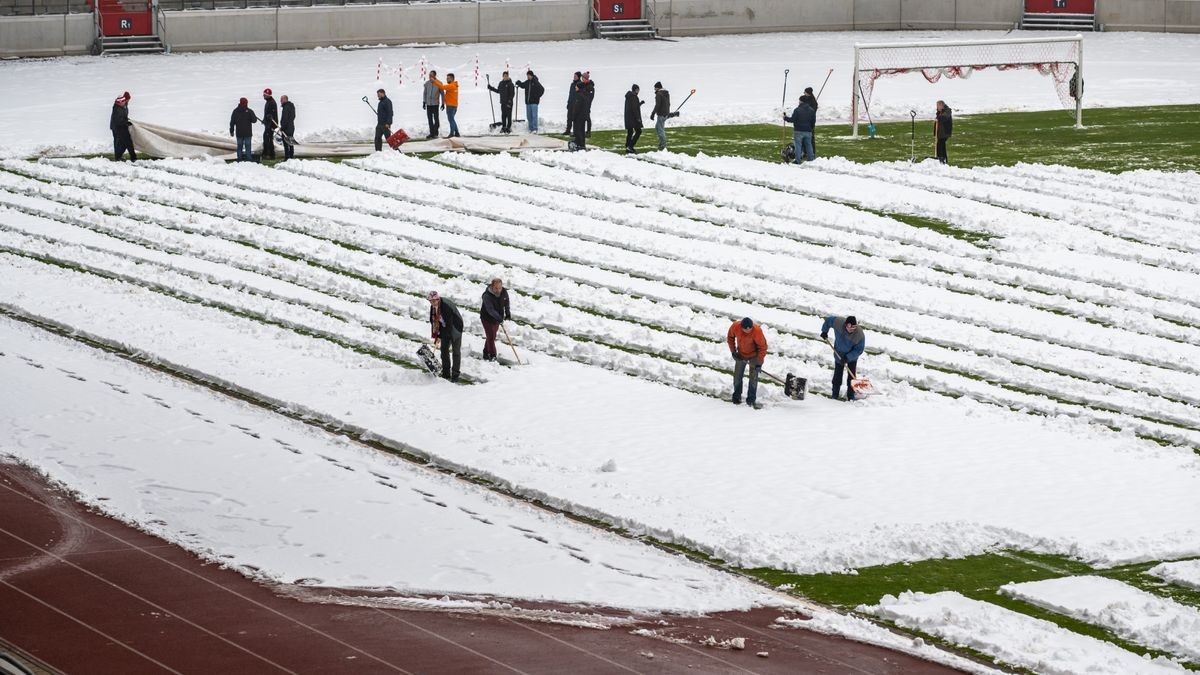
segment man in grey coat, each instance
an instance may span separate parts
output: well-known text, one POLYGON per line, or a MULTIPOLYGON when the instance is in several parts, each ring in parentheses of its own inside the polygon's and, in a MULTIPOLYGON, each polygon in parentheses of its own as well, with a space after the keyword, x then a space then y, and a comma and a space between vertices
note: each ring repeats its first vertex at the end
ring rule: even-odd
POLYGON ((426 112, 429 130, 427 139, 437 138, 440 130, 440 118, 439 109, 444 109, 443 91, 432 82, 437 76, 437 71, 430 71, 428 78, 423 87, 423 107, 426 112))

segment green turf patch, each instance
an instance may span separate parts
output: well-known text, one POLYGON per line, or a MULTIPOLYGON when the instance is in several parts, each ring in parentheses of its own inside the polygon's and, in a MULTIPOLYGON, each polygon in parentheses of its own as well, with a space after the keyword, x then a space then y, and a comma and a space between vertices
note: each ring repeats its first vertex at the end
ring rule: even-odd
MULTIPOLYGON (((1013 165, 1020 162, 1062 165, 1113 172, 1137 169, 1194 170, 1200 166, 1200 127, 1192 122, 1200 113, 1200 105, 1084 109, 1084 129, 1075 129, 1073 111, 1060 110, 1032 112, 958 115, 947 153, 953 166, 1013 165)), ((932 120, 918 119, 914 134, 911 121, 877 123, 875 140, 867 139, 866 124, 860 125, 860 139, 851 139, 849 124, 818 124, 816 135, 818 156, 840 156, 857 162, 908 161, 911 143, 918 161, 934 155, 932 120)), ((792 141, 790 128, 762 124, 700 127, 668 126, 669 150, 689 154, 736 156, 778 162, 780 147, 792 141)), ((624 131, 596 131, 588 144, 622 153, 625 139, 624 131)), ((638 146, 644 151, 655 149, 657 141, 649 128, 638 146)))

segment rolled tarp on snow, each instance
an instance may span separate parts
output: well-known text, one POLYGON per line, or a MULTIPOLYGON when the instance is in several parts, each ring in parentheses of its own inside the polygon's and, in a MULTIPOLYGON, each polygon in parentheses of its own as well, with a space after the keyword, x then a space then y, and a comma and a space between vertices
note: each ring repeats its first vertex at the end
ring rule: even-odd
MULTIPOLYGON (((156 158, 195 158, 210 157, 226 160, 236 159, 236 145, 234 137, 176 129, 139 121, 132 121, 131 134, 137 154, 156 158)), ((558 139, 535 135, 505 135, 480 137, 460 137, 406 142, 399 149, 406 153, 470 151, 475 152, 501 152, 531 150, 567 150, 567 143, 558 139)), ((331 142, 327 143, 299 143, 294 146, 296 157, 342 157, 371 155, 375 150, 372 142, 331 142)), ((256 153, 261 149, 261 138, 256 135, 254 147, 256 153)), ((282 157, 282 147, 277 143, 277 153, 282 157)))

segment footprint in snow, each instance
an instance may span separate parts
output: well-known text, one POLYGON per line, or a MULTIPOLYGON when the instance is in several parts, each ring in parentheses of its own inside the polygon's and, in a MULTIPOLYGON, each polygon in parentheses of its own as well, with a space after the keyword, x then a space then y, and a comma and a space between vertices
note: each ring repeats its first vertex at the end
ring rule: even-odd
POLYGON ((519 526, 510 524, 509 527, 516 530, 527 533, 533 533, 536 531, 519 526))
POLYGON ((591 560, 578 553, 573 552, 568 555, 585 563, 591 564, 591 560))
POLYGON ((437 505, 444 508, 447 508, 447 504, 428 497, 426 497, 423 501, 437 505))
POLYGON ((129 391, 114 383, 104 381, 103 383, 110 387, 113 390, 123 394, 128 394, 129 391))
POLYGON ((549 544, 549 542, 546 538, 539 536, 535 534, 527 534, 522 535, 529 539, 535 540, 540 542, 544 544, 549 544))
POLYGON ((377 483, 383 486, 393 489, 398 489, 396 485, 387 482, 382 480, 378 480, 377 483))
POLYGON ((471 518, 475 520, 484 524, 490 525, 495 523, 483 517, 476 515, 472 515, 471 518))

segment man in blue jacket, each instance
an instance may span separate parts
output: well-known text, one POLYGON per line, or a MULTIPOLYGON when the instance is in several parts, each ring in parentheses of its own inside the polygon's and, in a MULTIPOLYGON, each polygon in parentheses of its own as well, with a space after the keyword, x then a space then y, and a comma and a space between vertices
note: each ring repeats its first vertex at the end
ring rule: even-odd
POLYGON ((791 116, 784 115, 784 121, 792 123, 794 128, 794 140, 795 158, 794 163, 800 164, 804 161, 813 161, 816 157, 813 142, 813 134, 815 126, 816 110, 805 97, 801 97, 798 105, 794 110, 791 116))
POLYGON ((374 146, 376 151, 382 151, 383 142, 391 135, 390 127, 393 121, 393 108, 391 100, 386 95, 385 89, 377 89, 378 106, 377 109, 377 125, 375 131, 374 146))
POLYGON ((857 374, 857 360, 865 348, 865 335, 859 327, 855 316, 840 317, 830 316, 825 318, 821 330, 821 339, 828 340, 828 332, 833 329, 835 336, 833 347, 835 354, 835 365, 832 383, 832 397, 839 400, 844 368, 849 370, 849 377, 847 381, 847 401, 855 400, 855 393, 849 381, 857 374))

